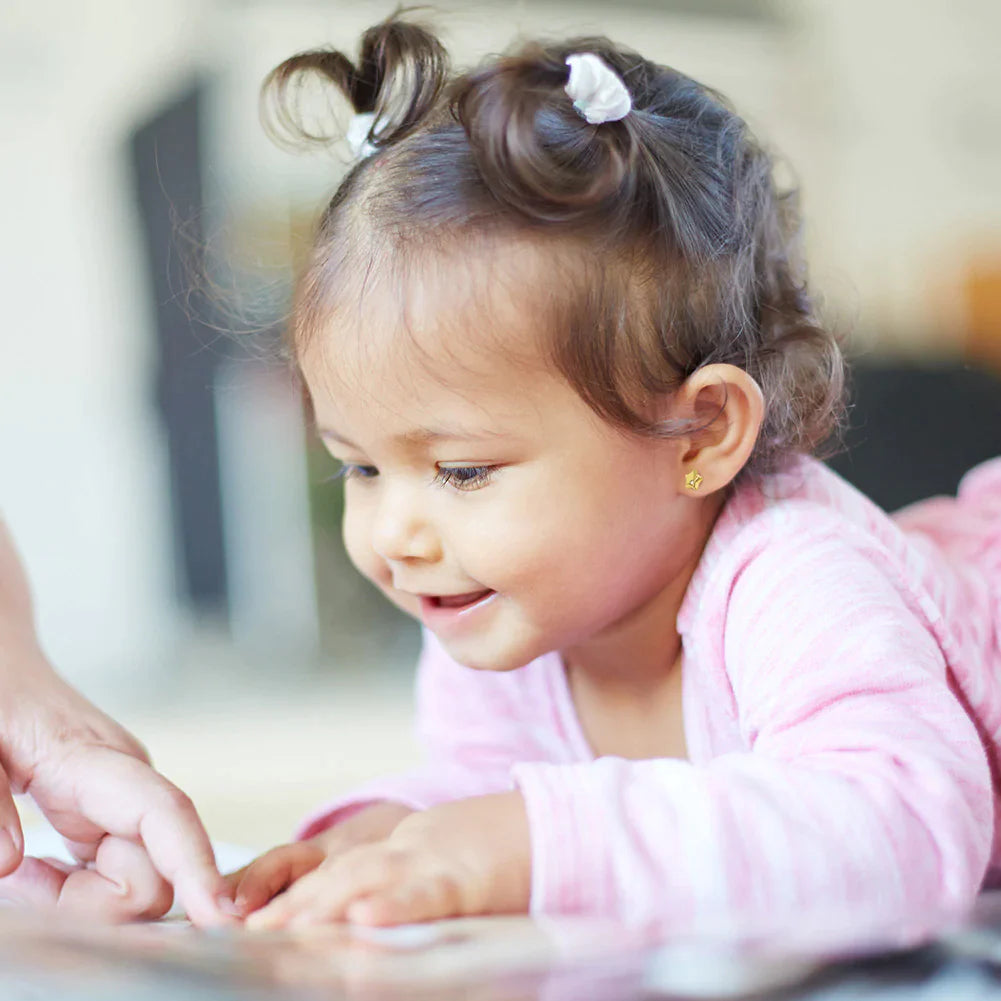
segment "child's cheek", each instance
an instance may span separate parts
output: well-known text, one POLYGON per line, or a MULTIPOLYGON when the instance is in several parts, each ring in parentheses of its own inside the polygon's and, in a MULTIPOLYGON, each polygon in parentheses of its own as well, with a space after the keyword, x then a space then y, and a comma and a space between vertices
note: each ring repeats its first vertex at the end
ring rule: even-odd
POLYGON ((364 503, 352 501, 346 504, 342 525, 342 536, 345 548, 351 562, 360 573, 379 587, 384 588, 391 586, 391 573, 385 562, 375 552, 371 543, 371 518, 364 503))
POLYGON ((371 543, 370 522, 366 514, 364 505, 347 505, 342 525, 342 536, 346 552, 352 563, 359 573, 378 587, 391 602, 407 614, 415 618, 420 619, 419 600, 395 591, 392 586, 392 573, 385 561, 374 550, 371 543))

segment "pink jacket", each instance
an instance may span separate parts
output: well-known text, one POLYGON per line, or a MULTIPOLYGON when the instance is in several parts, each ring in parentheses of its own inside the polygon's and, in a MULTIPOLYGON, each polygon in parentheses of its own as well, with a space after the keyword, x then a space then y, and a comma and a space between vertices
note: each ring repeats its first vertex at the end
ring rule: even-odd
POLYGON ((315 834, 369 801, 392 800, 420 809, 447 800, 518 788, 527 803, 532 845, 532 913, 581 913, 657 923, 670 930, 780 922, 810 909, 862 913, 870 920, 893 921, 910 913, 961 909, 971 901, 992 865, 1001 875, 1001 851, 995 822, 1001 709, 1001 459, 977 468, 965 478, 958 499, 934 499, 890 517, 820 463, 805 459, 790 472, 737 489, 718 520, 677 619, 684 646, 683 706, 689 760, 594 758, 578 724, 559 656, 555 651, 505 675, 478 672, 452 662, 432 635, 426 634, 417 677, 418 725, 429 755, 425 764, 409 774, 378 780, 314 814, 299 835, 315 834))

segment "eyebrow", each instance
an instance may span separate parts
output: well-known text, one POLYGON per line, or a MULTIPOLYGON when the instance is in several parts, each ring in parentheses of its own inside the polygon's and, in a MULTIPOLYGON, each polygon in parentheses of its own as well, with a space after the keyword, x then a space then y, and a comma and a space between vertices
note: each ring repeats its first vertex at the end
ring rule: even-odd
MULTIPOLYGON (((472 439, 487 440, 494 440, 507 436, 502 433, 483 429, 475 431, 458 427, 447 427, 431 428, 423 427, 394 436, 394 443, 412 446, 427 446, 442 440, 472 439)), ((316 428, 322 439, 329 439, 352 448, 359 447, 331 428, 316 428)))

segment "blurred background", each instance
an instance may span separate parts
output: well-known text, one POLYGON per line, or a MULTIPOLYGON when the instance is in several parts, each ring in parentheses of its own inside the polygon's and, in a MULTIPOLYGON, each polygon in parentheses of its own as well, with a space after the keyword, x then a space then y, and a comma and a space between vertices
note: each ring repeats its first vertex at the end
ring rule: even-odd
MULTIPOLYGON (((315 215, 345 169, 345 152, 295 156, 270 146, 257 121, 257 91, 267 70, 296 50, 329 43, 353 54, 360 32, 393 9, 384 2, 211 0, 7 0, 0 15, 3 349, 0 359, 0 502, 30 569, 44 645, 64 674, 145 738, 161 768, 193 795, 214 837, 258 848, 285 839, 301 813, 333 792, 412 759, 409 694, 418 633, 352 573, 338 542, 339 488, 322 482, 328 467, 304 429, 300 394, 276 352, 294 268, 315 215), (202 249, 214 295, 196 287, 202 249)), ((801 187, 812 278, 828 320, 849 333, 859 369, 849 448, 836 466, 890 507, 936 490, 952 490, 963 468, 1001 449, 1001 67, 996 55, 1001 6, 990 0, 627 0, 612 4, 552 0, 439 6, 434 17, 460 66, 523 35, 605 33, 720 89, 787 160, 801 187)))

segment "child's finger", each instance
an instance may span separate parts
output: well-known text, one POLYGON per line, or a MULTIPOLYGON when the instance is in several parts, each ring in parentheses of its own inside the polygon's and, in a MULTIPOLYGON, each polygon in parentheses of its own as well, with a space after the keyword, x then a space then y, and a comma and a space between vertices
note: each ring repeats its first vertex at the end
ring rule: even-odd
POLYGON ((453 884, 442 879, 423 879, 354 900, 346 909, 346 919, 355 924, 370 926, 384 926, 424 922, 459 915, 461 911, 459 896, 453 884))
POLYGON ((346 904, 359 895, 381 889, 393 880, 392 863, 384 849, 365 846, 346 853, 330 863, 319 867, 295 883, 290 888, 248 919, 248 927, 260 929, 277 929, 291 923, 299 924, 319 923, 343 919, 346 904))
POLYGON ((258 910, 314 869, 323 861, 323 850, 306 845, 281 846, 269 852, 249 865, 236 888, 235 897, 236 905, 245 913, 258 910))
POLYGON ((358 898, 349 905, 346 912, 347 920, 354 924, 368 926, 389 926, 399 924, 419 922, 421 918, 414 915, 416 908, 411 893, 397 892, 381 894, 358 898))
POLYGON ((306 875, 283 892, 275 896, 261 908, 248 915, 245 926, 251 930, 275 930, 285 927, 293 918, 304 910, 310 909, 324 894, 323 888, 329 876, 323 867, 306 875))
POLYGON ((361 898, 388 895, 408 877, 408 867, 412 871, 413 860, 411 856, 395 852, 380 851, 368 853, 354 861, 350 867, 337 867, 337 871, 332 870, 330 879, 323 888, 322 894, 314 895, 313 899, 300 907, 289 923, 293 926, 299 926, 347 920, 349 908, 361 898))
POLYGON ((322 888, 323 892, 314 895, 308 903, 304 903, 290 921, 291 926, 302 926, 346 920, 348 907, 358 898, 386 890, 392 885, 397 877, 394 871, 393 861, 383 856, 366 858, 349 871, 340 866, 338 871, 331 871, 330 878, 322 888))
POLYGON ((239 877, 233 885, 233 898, 236 907, 245 915, 261 907, 288 884, 275 878, 276 863, 268 854, 256 860, 239 872, 239 877), (273 884, 275 889, 270 889, 273 884))
POLYGON ((231 897, 235 897, 236 891, 241 882, 253 863, 251 863, 243 867, 222 875, 223 884, 227 889, 231 897))

